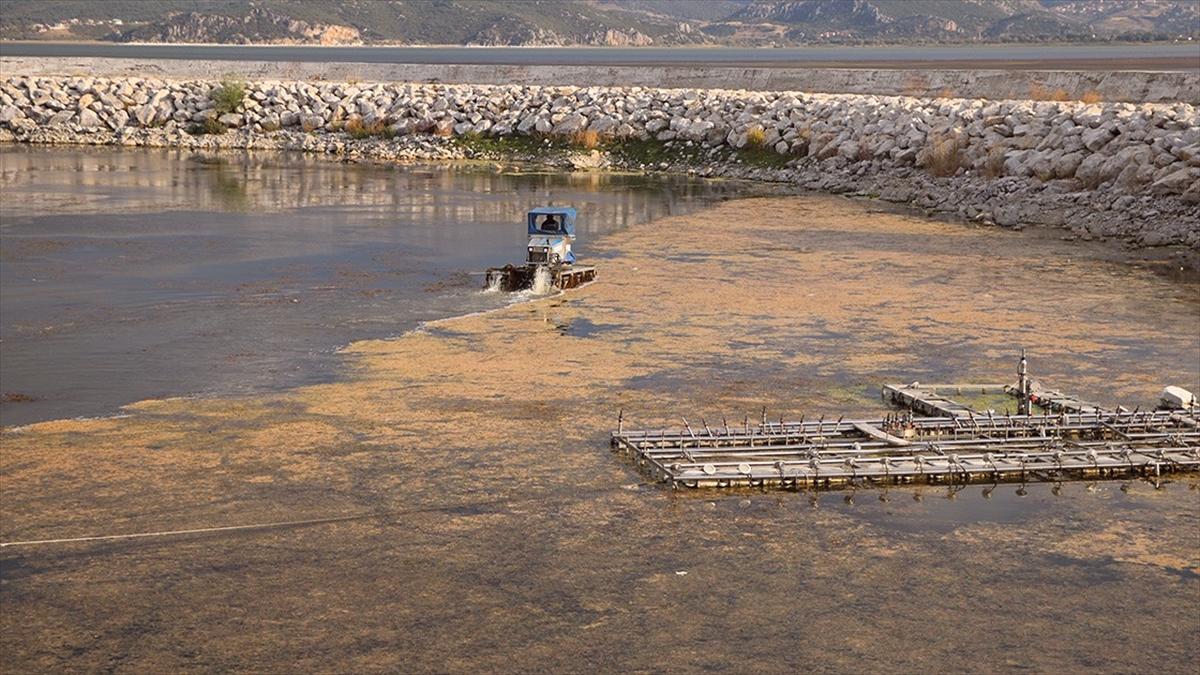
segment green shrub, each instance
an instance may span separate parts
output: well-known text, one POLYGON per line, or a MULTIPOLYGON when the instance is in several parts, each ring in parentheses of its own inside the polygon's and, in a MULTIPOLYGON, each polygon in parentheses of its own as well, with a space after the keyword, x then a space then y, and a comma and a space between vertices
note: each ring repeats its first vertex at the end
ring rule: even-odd
POLYGON ((245 82, 239 79, 227 78, 222 81, 221 85, 213 89, 210 93, 210 98, 214 103, 219 114, 234 112, 244 101, 246 86, 245 82))

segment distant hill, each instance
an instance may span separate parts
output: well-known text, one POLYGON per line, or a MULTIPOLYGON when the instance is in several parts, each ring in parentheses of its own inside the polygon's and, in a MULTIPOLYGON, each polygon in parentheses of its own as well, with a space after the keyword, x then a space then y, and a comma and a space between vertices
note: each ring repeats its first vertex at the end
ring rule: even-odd
POLYGON ((1154 40, 1200 39, 1200 0, 343 0, 339 2, 304 0, 4 0, 0 5, 0 39, 93 39, 123 42, 172 42, 244 44, 446 44, 469 45, 659 45, 714 44, 756 46, 847 43, 1154 40))

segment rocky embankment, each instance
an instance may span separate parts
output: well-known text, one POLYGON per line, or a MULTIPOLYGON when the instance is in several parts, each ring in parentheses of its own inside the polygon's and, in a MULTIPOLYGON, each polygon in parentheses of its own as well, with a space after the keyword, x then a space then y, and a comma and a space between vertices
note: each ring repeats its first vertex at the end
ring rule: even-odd
MULTIPOLYGON (((611 160, 627 168, 675 170, 785 182, 808 188, 864 194, 1005 226, 1044 225, 1071 228, 1073 237, 1122 239, 1137 246, 1183 245, 1194 260, 1200 248, 1200 111, 1188 104, 984 100, 785 92, 416 84, 353 84, 297 82, 229 83, 73 77, 45 78, 11 77, 0 84, 0 139, 30 142, 296 149, 380 160, 452 158, 502 154, 498 141, 544 137, 547 148, 564 143, 607 150, 576 163, 595 167, 611 160)), ((537 143, 521 146, 536 155, 537 143)))

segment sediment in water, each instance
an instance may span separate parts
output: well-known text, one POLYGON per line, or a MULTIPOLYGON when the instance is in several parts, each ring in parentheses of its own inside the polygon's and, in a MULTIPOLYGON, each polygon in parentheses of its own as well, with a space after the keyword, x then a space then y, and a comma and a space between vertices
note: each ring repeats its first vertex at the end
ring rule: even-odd
POLYGON ((1155 640, 1159 667, 1184 673, 1197 656, 1191 594, 1154 592, 1171 584, 1193 584, 1199 566, 1191 533, 1195 492, 1134 486, 1130 493, 1073 491, 1056 501, 1038 492, 1027 501, 908 498, 841 507, 841 499, 814 509, 803 495, 692 500, 649 486, 606 446, 619 409, 637 424, 673 427, 678 410, 703 411, 710 421, 767 406, 772 414, 836 415, 879 407, 873 383, 898 378, 986 377, 1011 364, 1013 343, 1034 343, 1046 377, 1086 395, 1149 401, 1167 380, 1196 384, 1195 286, 1065 253, 1078 246, 1054 240, 1032 248, 1029 234, 962 226, 876 211, 856 200, 811 196, 730 201, 705 211, 639 226, 591 242, 604 274, 585 288, 481 315, 439 322, 441 329, 352 344, 345 380, 263 396, 141 402, 123 419, 55 421, 3 433, 0 466, 4 541, 291 520, 371 510, 381 518, 314 528, 7 554, 0 645, 10 663, 81 669, 115 661, 141 670, 179 670, 195 664, 195 654, 177 648, 180 634, 205 647, 205 663, 228 668, 294 663, 320 670, 575 670, 586 654, 616 670, 745 666, 750 649, 791 670, 811 665, 814 652, 796 653, 796 644, 812 644, 829 667, 966 668, 1007 658, 1012 645, 993 641, 962 651, 961 631, 1020 633, 1042 669, 1079 670, 1098 659, 1137 668, 1127 643, 1155 640), (1120 622, 1062 621, 1064 614, 1091 618, 1135 599, 1143 609, 1120 622), (1056 597, 1053 608, 995 601, 1000 586, 1004 596, 1056 597), (865 618, 896 623, 863 640, 865 618), (1039 282, 1013 277, 1018 266, 1039 282))

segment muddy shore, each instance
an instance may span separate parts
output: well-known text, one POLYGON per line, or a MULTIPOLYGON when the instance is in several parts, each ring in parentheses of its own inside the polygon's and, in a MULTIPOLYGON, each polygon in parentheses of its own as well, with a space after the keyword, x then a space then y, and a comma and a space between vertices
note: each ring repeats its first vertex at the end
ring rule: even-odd
POLYGON ((992 378, 1008 369, 1019 344, 1032 348, 1038 375, 1092 399, 1147 405, 1166 382, 1200 389, 1200 285, 1101 260, 1100 245, 898 215, 844 198, 807 196, 740 200, 603 237, 591 248, 602 278, 577 291, 484 314, 439 322, 397 339, 354 343, 346 351, 351 370, 338 382, 264 396, 143 401, 121 418, 56 421, 3 431, 0 483, 5 499, 2 541, 159 530, 375 513, 360 521, 241 534, 2 549, 0 648, 10 669, 259 669, 465 671, 920 669, 1137 670, 1150 643, 1161 672, 1189 672, 1198 652, 1200 485, 1192 478, 1156 489, 1144 483, 1030 487, 1028 496, 926 489, 813 497, 786 493, 672 493, 650 484, 606 448, 618 409, 641 425, 673 424, 680 414, 737 416, 766 405, 775 415, 859 413, 878 409, 876 384, 887 379, 992 378))

